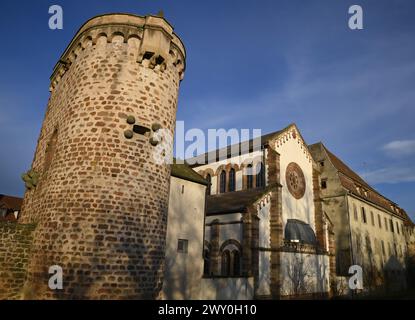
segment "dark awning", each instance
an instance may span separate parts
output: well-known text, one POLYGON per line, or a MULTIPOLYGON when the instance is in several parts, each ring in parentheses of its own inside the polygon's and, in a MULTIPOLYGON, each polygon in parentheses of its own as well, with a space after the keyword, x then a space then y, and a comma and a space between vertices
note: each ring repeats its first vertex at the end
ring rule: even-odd
POLYGON ((294 219, 288 219, 285 229, 285 239, 291 241, 298 241, 301 243, 312 244, 316 244, 316 237, 314 232, 310 225, 302 221, 294 219))

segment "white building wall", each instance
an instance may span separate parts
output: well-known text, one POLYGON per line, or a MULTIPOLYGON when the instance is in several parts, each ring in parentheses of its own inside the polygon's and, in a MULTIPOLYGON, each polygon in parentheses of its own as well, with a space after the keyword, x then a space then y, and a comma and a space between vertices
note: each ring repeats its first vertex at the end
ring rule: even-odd
POLYGON ((242 246, 242 223, 234 223, 237 222, 241 222, 242 217, 242 213, 234 213, 230 214, 217 215, 206 217, 206 221, 205 240, 210 241, 211 229, 210 225, 214 220, 218 220, 221 224, 219 228, 219 249, 224 242, 230 239, 237 240, 242 246))
POLYGON ((393 267, 397 270, 404 268, 405 264, 405 257, 407 250, 405 234, 402 233, 403 221, 385 210, 360 199, 348 195, 349 212, 350 222, 352 233, 353 252, 355 259, 355 263, 368 263, 368 247, 366 244, 366 236, 370 239, 373 256, 377 268, 380 269, 389 263, 389 267, 393 267), (365 208, 366 218, 366 223, 364 223, 362 215, 362 207, 365 208), (394 232, 391 231, 390 224, 390 219, 392 219, 394 227, 394 232), (381 245, 382 240, 385 247, 385 255, 383 252, 381 245), (356 221, 354 211, 355 205, 357 210, 357 219, 356 221), (374 214, 374 224, 372 223, 371 212, 374 214), (378 214, 381 219, 381 227, 379 227, 378 214), (363 256, 363 261, 360 261, 359 254, 363 256), (395 253, 395 244, 397 251, 397 256, 395 253), (388 227, 385 226, 385 217, 388 227), (399 234, 396 227, 399 226, 399 234), (389 249, 391 247, 391 253, 389 249))
POLYGON ((240 277, 238 278, 206 278, 202 279, 201 284, 202 291, 200 299, 207 300, 252 300, 254 296, 254 279, 251 277, 248 278, 244 277, 240 277))
POLYGON ((242 190, 243 188, 243 171, 241 170, 236 172, 236 180, 235 178, 236 182, 236 191, 242 190))
POLYGON ((295 140, 292 136, 291 133, 283 135, 277 142, 275 146, 276 151, 280 154, 280 174, 282 187, 282 208, 283 226, 284 230, 288 219, 297 219, 308 223, 315 232, 315 226, 314 215, 315 209, 314 205, 312 172, 313 166, 312 161, 300 138, 298 131, 295 140), (296 162, 301 168, 304 174, 306 182, 306 189, 304 197, 298 200, 291 195, 287 187, 286 176, 286 169, 290 162, 296 162))
POLYGON ((243 224, 240 223, 236 224, 231 224, 221 225, 220 228, 220 247, 226 241, 230 239, 232 239, 237 240, 241 245, 242 243, 242 225, 243 224))
POLYGON ((257 288, 256 293, 257 296, 267 296, 271 295, 271 252, 269 251, 260 251, 259 254, 259 271, 257 288))
MULTIPOLYGON (((247 164, 252 161, 254 161, 254 165, 262 160, 262 155, 263 155, 262 151, 256 151, 251 153, 233 157, 209 164, 204 165, 194 168, 196 172, 200 173, 202 171, 207 169, 211 169, 216 175, 216 172, 220 166, 230 164, 236 164, 240 167, 243 163, 247 164)), ((236 191, 242 190, 243 184, 242 185, 243 177, 243 171, 241 170, 236 172, 236 191)), ((212 181, 211 194, 214 195, 218 193, 217 187, 218 185, 218 176, 212 176, 212 181)))
POLYGON ((181 179, 175 177, 171 177, 166 246, 166 259, 165 276, 163 285, 162 294, 164 299, 198 299, 201 291, 201 281, 203 274, 203 235, 206 186, 181 179), (178 239, 184 239, 188 240, 188 253, 177 253, 178 239), (184 193, 181 192, 184 185, 184 193))
POLYGON ((330 287, 329 278, 329 257, 326 255, 321 255, 301 253, 282 252, 281 257, 281 282, 282 280, 281 293, 284 296, 329 292, 330 287))
POLYGON ((260 209, 258 213, 259 221, 259 249, 260 247, 259 256, 259 275, 256 293, 257 296, 269 296, 271 293, 270 287, 271 285, 271 252, 263 249, 271 249, 270 228, 270 208, 271 204, 268 200, 260 209))

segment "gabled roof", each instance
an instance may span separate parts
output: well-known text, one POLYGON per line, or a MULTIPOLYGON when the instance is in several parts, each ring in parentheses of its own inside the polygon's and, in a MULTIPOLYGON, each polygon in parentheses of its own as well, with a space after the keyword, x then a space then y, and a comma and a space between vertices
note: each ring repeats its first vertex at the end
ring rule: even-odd
POLYGON ((269 133, 257 138, 235 144, 219 149, 208 152, 189 159, 189 162, 193 163, 195 159, 200 160, 195 164, 191 165, 192 168, 200 166, 208 163, 208 159, 224 160, 225 158, 219 158, 222 154, 226 154, 226 158, 229 158, 240 155, 246 153, 250 153, 254 151, 254 146, 256 147, 258 146, 253 144, 260 142, 259 146, 262 147, 268 145, 269 141, 283 133, 296 124, 291 124, 284 129, 269 133), (238 152, 233 154, 232 152, 235 148, 238 152))
POLYGON ((0 208, 16 211, 20 211, 23 200, 22 198, 11 196, 0 194, 0 208))
POLYGON ((176 163, 176 159, 174 159, 174 162, 171 167, 171 176, 200 184, 204 185, 208 185, 208 183, 205 179, 192 169, 189 165, 185 163, 181 164, 176 163))
MULTIPOLYGON (((366 200, 375 204, 404 219, 410 219, 404 210, 396 205, 397 204, 387 198, 381 194, 371 186, 361 177, 334 154, 326 148, 327 147, 321 142, 310 146, 320 145, 323 149, 327 155, 330 161, 340 174, 339 175, 340 182, 343 187, 351 193, 365 199, 366 200), (391 209, 394 207, 396 210, 391 209)), ((314 159, 317 161, 320 159, 314 159)))
POLYGON ((326 152, 331 162, 337 170, 346 176, 357 182, 361 185, 365 187, 374 191, 375 191, 369 184, 342 161, 325 147, 323 143, 322 145, 326 152))
POLYGON ((207 196, 207 200, 206 213, 207 216, 214 215, 236 213, 242 213, 246 212, 247 208, 258 200, 264 195, 270 191, 270 188, 256 188, 258 189, 240 190, 242 191, 229 192, 221 194, 207 196))
POLYGON ((411 227, 415 227, 415 224, 408 215, 404 209, 402 209, 402 213, 404 217, 404 224, 407 226, 411 227))

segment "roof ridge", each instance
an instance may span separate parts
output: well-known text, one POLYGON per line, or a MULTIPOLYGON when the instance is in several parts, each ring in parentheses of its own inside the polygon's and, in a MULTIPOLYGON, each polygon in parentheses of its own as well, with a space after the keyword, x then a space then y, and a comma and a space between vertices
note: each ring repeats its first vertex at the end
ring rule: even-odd
POLYGON ((174 158, 173 162, 171 165, 171 176, 178 178, 184 179, 189 181, 201 184, 208 185, 208 183, 206 179, 197 172, 194 170, 184 161, 184 163, 176 163, 176 159, 174 158))
POLYGON ((370 190, 391 204, 394 205, 402 211, 403 209, 395 202, 391 200, 385 196, 373 187, 364 179, 348 165, 332 152, 322 143, 321 145, 324 149, 328 155, 329 159, 338 172, 342 174, 355 182, 360 184, 364 187, 370 190), (343 170, 343 168, 339 168, 338 163, 346 169, 347 170, 343 170))
MULTIPOLYGON (((187 159, 185 160, 186 162, 191 159, 206 158, 210 154, 216 153, 215 154, 217 161, 221 150, 227 150, 227 158, 231 156, 230 151, 231 153, 233 147, 237 145, 248 144, 248 149, 250 153, 252 142, 257 139, 261 139, 261 147, 265 145, 269 141, 277 135, 279 135, 291 128, 294 125, 297 129, 299 131, 295 123, 290 123, 289 125, 280 130, 275 131, 264 134, 258 137, 242 141, 232 144, 230 144, 224 147, 215 149, 187 159)), ((196 163, 189 166, 194 167, 203 165, 205 164, 200 164, 196 163)), ((241 150, 239 148, 239 155, 241 150)))

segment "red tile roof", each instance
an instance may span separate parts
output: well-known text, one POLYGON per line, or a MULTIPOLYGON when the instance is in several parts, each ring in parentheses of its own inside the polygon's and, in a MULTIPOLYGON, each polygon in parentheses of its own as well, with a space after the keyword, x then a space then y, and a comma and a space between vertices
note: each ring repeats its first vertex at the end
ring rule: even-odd
POLYGON ((340 174, 340 181, 343 187, 353 194, 354 194, 381 207, 398 216, 402 218, 408 222, 412 222, 404 210, 395 203, 382 195, 372 187, 362 178, 342 161, 336 156, 331 152, 322 144, 322 145, 328 156, 331 162, 340 174))
POLYGON ((0 208, 5 208, 9 210, 18 211, 20 211, 23 200, 22 198, 4 195, 2 194, 0 194, 0 208))

